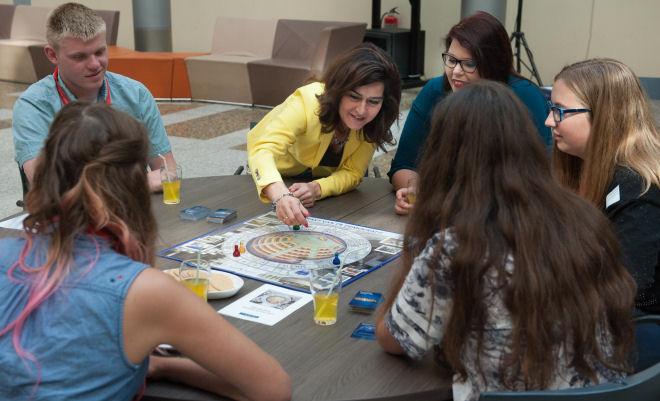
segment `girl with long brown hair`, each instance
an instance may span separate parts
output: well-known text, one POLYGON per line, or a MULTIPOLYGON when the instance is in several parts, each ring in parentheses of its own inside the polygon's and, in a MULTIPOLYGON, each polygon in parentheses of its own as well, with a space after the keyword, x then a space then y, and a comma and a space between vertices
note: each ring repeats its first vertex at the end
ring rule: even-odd
POLYGON ((215 310, 169 276, 149 267, 155 262, 154 247, 157 234, 145 168, 148 159, 149 143, 145 128, 133 118, 102 103, 90 104, 75 102, 65 106, 56 116, 36 165, 33 186, 27 195, 23 237, 0 239, 0 291, 3 295, 0 311, 0 400, 131 400, 143 385, 147 369, 151 377, 172 379, 237 399, 288 399, 291 395, 289 378, 276 361, 217 314, 215 310), (150 357, 151 351, 161 343, 171 344, 191 359, 150 357))
POLYGON ((287 225, 306 225, 307 207, 313 206, 316 200, 348 192, 358 186, 368 167, 376 148, 394 140, 390 128, 398 116, 401 93, 401 84, 398 70, 387 54, 373 44, 364 43, 340 56, 326 72, 320 82, 314 82, 299 88, 281 104, 268 113, 247 135, 248 162, 261 200, 272 203, 280 220, 287 225), (283 182, 282 177, 292 177, 296 182, 289 186, 283 182))
POLYGON ((437 110, 421 162, 418 198, 406 228, 403 268, 377 322, 377 337, 386 351, 418 358, 434 347, 454 372, 454 401, 477 400, 482 391, 547 389, 585 386, 619 379, 625 374, 632 341, 631 309, 635 290, 633 280, 622 265, 615 237, 606 219, 592 206, 553 181, 544 148, 536 136, 535 127, 514 93, 502 84, 481 80, 448 97, 437 110))

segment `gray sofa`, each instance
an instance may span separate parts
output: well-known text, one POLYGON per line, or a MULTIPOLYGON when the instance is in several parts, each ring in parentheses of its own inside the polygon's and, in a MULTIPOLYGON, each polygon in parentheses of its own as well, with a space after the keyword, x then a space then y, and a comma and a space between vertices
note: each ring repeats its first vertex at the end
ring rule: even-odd
POLYGON ((366 23, 360 23, 321 21, 288 20, 283 19, 278 21, 272 55, 269 59, 255 61, 248 63, 253 101, 256 105, 274 106, 280 104, 297 88, 301 86, 311 79, 320 79, 322 75, 338 55, 362 43, 366 27, 366 23))
POLYGON ((17 5, 14 9, 11 22, 10 32, 8 37, 0 40, 0 79, 5 80, 23 83, 32 83, 37 80, 37 76, 30 51, 30 46, 41 46, 45 45, 46 26, 46 19, 52 8, 17 5))
POLYGON ((211 54, 202 56, 188 57, 185 61, 193 100, 208 100, 246 104, 253 104, 250 83, 247 66, 249 62, 270 57, 272 50, 277 20, 241 19, 220 17, 216 20, 212 42, 211 54))
POLYGON ((295 20, 282 19, 277 21, 246 19, 232 19, 220 17, 216 21, 211 55, 186 58, 189 80, 193 99, 271 106, 279 104, 298 87, 303 85, 310 79, 319 78, 339 54, 361 43, 366 29, 366 23, 295 20))
MULTIPOLYGON (((52 73, 53 67, 44 54, 43 48, 46 44, 46 21, 53 8, 19 5, 0 5, 0 80, 12 81, 23 83, 32 83, 52 73)), ((95 10, 106 21, 106 38, 109 45, 115 45, 117 40, 119 17, 119 11, 107 10, 95 10)))

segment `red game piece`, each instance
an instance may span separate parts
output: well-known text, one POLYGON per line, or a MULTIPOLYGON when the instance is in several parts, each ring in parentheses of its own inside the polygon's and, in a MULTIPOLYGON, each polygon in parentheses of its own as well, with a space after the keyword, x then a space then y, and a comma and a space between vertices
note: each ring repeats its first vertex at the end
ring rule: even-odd
POLYGON ((239 249, 239 245, 235 245, 234 247, 233 256, 236 257, 240 257, 241 254, 239 249))

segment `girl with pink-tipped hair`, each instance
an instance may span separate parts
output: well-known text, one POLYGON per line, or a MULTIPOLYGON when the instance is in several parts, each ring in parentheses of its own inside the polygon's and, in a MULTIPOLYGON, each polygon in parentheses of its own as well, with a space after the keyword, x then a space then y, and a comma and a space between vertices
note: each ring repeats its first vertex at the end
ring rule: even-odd
POLYGON ((104 104, 75 103, 65 106, 55 118, 36 166, 33 186, 26 198, 27 216, 22 237, 0 239, 0 293, 4 295, 0 308, 0 400, 130 400, 140 393, 146 376, 176 380, 236 399, 283 400, 291 398, 290 380, 277 361, 219 316, 214 309, 166 274, 152 268, 157 230, 151 207, 146 170, 149 144, 145 128, 131 117, 104 104), (188 358, 166 358, 150 356, 152 350, 161 343, 171 344, 188 358))

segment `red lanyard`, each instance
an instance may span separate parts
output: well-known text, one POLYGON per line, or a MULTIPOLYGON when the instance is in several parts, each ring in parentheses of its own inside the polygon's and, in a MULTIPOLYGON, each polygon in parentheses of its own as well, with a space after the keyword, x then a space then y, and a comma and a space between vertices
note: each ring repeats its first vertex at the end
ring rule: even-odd
MULTIPOLYGON (((58 77, 59 73, 58 69, 56 66, 53 76, 54 82, 61 101, 64 106, 71 102, 71 100, 66 93, 62 87, 60 86, 58 77)), ((104 81, 106 89, 106 96, 105 100, 106 104, 111 105, 111 98, 110 87, 107 78, 105 78, 104 81)))

